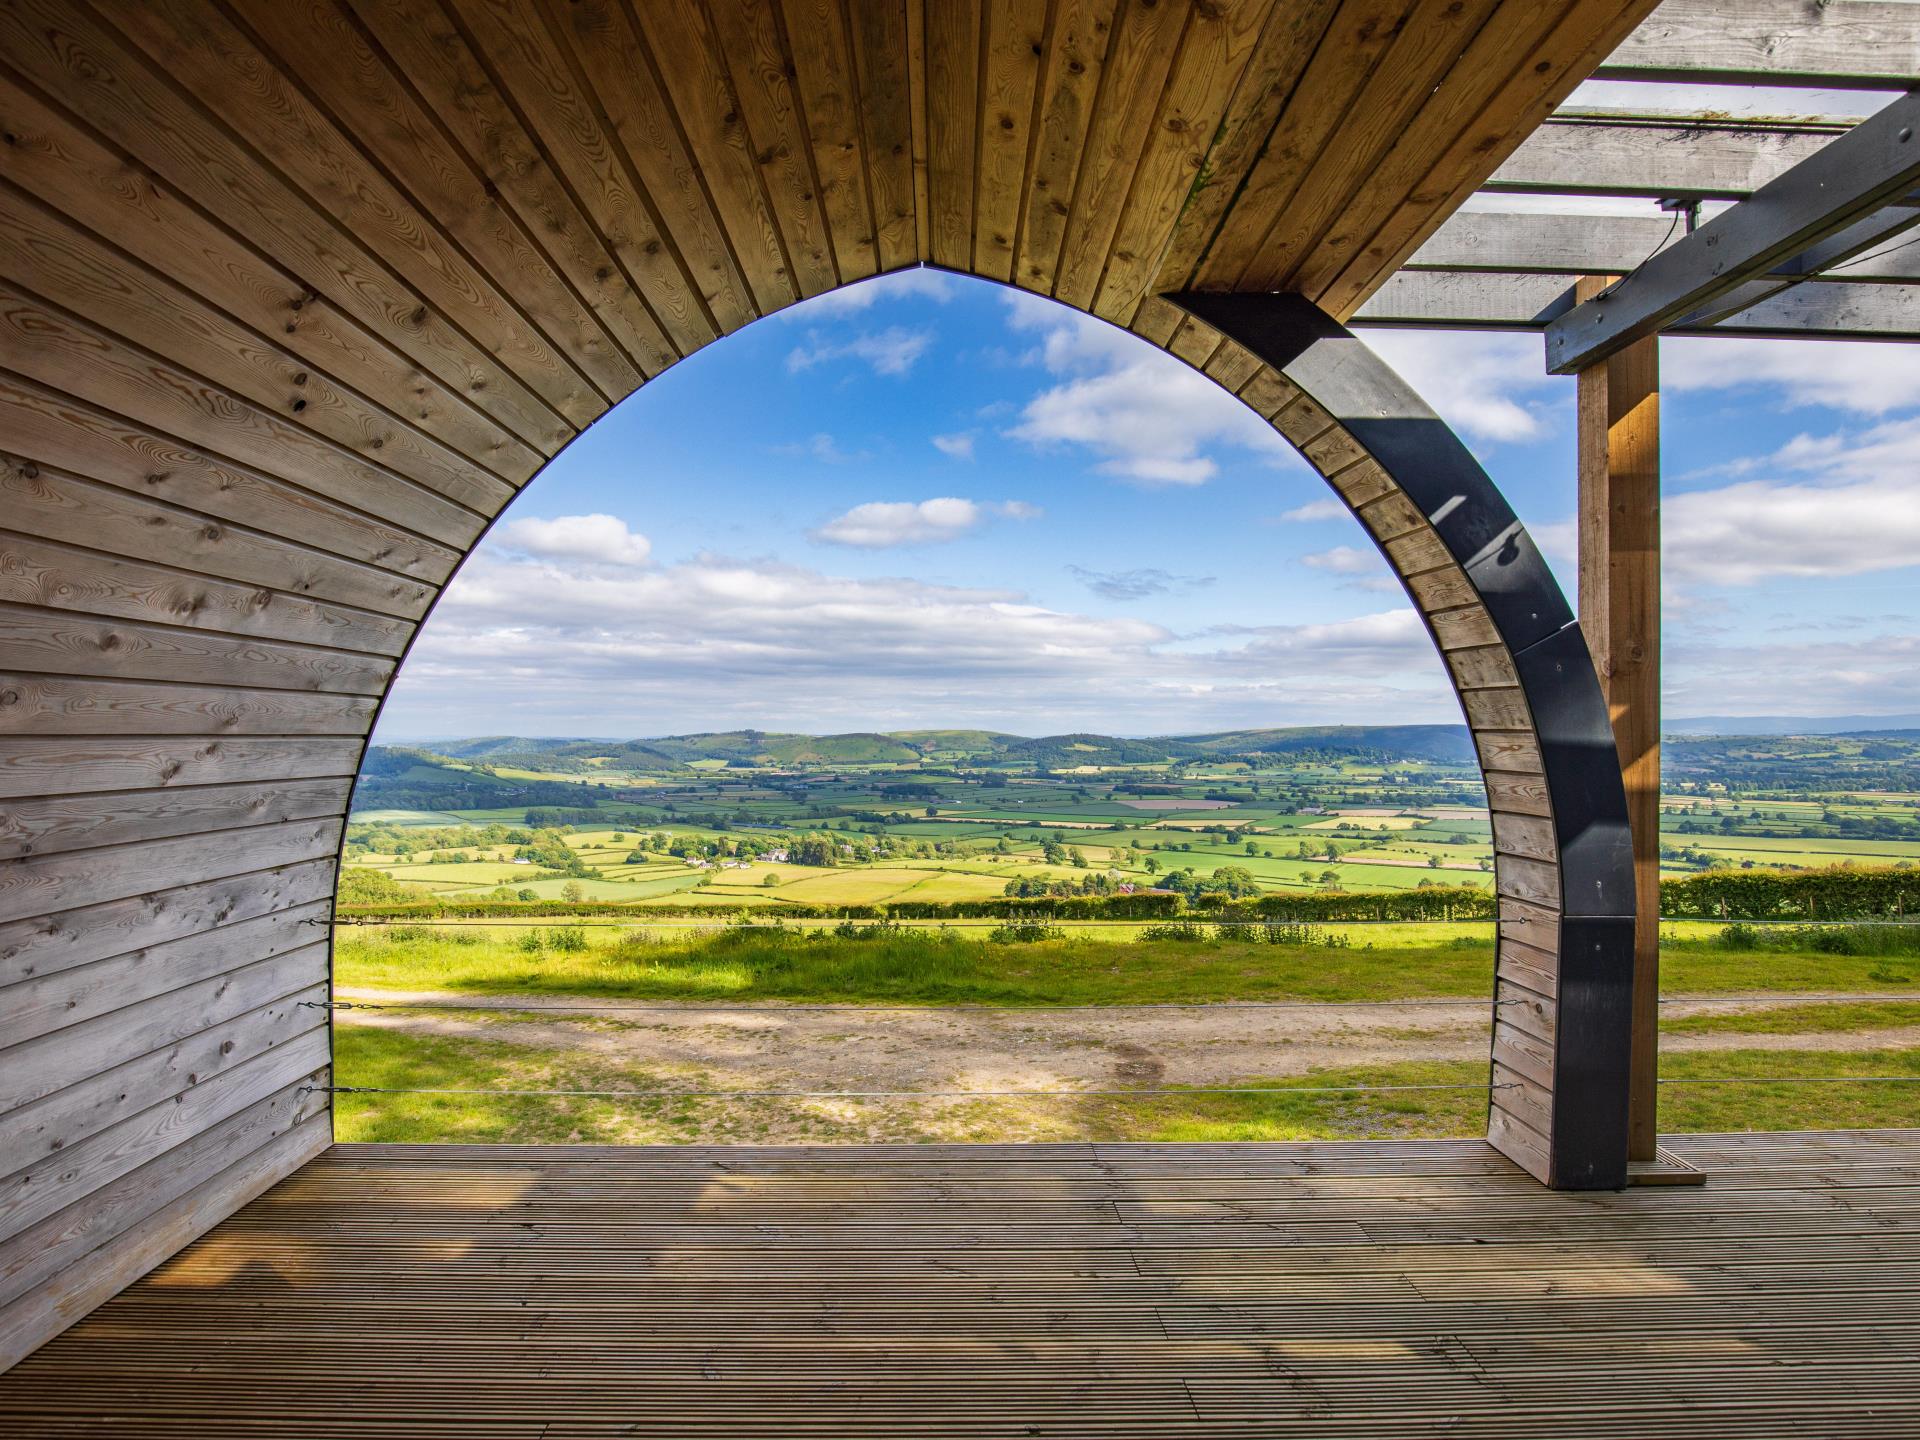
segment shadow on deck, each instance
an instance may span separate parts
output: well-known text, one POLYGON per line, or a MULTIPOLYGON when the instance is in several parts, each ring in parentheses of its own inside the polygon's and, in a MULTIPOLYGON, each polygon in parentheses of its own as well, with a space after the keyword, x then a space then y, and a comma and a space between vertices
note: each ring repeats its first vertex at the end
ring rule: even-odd
POLYGON ((604 1436, 1381 1436, 1711 1435, 1916 1436, 1920 1424, 1920 1131, 1676 1137, 1668 1148, 1711 1174, 1708 1187, 1556 1195, 1479 1142, 731 1148, 340 1146, 308 1165, 0 1380, 0 1433, 38 1435, 599 1437, 604 1436))

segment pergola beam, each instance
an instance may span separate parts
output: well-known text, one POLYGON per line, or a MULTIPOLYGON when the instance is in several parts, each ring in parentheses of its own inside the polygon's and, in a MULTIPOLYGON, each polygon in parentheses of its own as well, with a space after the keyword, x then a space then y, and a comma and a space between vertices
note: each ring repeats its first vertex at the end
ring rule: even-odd
MULTIPOLYGON (((1392 327, 1539 332, 1563 310, 1567 287, 1564 275, 1417 271, 1399 271, 1349 320, 1352 327, 1392 327)), ((1664 334, 1844 340, 1920 341, 1920 286, 1811 281, 1783 291, 1731 317, 1711 324, 1684 323, 1666 327, 1664 334)))
POLYGON ((1762 303, 1792 280, 1746 287, 1799 256, 1805 267, 1816 270, 1858 254, 1914 223, 1914 213, 1906 207, 1876 216, 1920 181, 1920 92, 1901 97, 1669 248, 1660 251, 1599 297, 1581 303, 1546 327, 1547 365, 1551 373, 1573 373, 1675 323, 1712 324, 1756 302, 1762 303), (1742 290, 1744 303, 1721 304, 1742 290))
POLYGON ((1920 73, 1920 34, 1911 5, 1880 0, 1739 0, 1667 0, 1613 52, 1595 76, 1605 79, 1855 89, 1906 89, 1920 73))
MULTIPOLYGON (((1473 272, 1572 276, 1627 273, 1645 262, 1651 255, 1682 238, 1680 228, 1668 218, 1651 216, 1604 216, 1506 211, 1461 211, 1447 221, 1412 257, 1405 269, 1426 272, 1473 272)), ((1849 261, 1842 275, 1806 274, 1799 259, 1773 272, 1823 282, 1920 283, 1920 245, 1895 249, 1849 261)))
POLYGON ((1748 123, 1694 120, 1682 117, 1629 117, 1559 116, 1540 126, 1491 176, 1482 189, 1493 192, 1649 198, 1744 199, 1854 128, 1834 123, 1748 123))

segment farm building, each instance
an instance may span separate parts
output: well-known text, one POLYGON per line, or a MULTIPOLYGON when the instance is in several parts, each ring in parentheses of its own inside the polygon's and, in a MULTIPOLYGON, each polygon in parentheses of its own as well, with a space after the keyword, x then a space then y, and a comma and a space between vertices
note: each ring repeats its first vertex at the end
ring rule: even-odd
POLYGON ((1658 1137, 1658 335, 1920 339, 1916 252, 1887 244, 1920 219, 1920 8, 1890 0, 435 0, 431 0, 0 0, 0 612, 0 847, 0 1427, 14 1435, 950 1435, 1913 1434, 1920 1431, 1908 1212, 1920 1134, 1658 1137), (807 297, 922 264, 1023 288, 1132 331, 1228 389, 1301 452, 1387 557, 1443 658, 1476 743, 1493 818, 1501 918, 1485 1141, 1270 1145, 640 1148, 334 1145, 329 924, 344 817, 366 737, 414 632, 489 523, 582 430, 696 349, 807 297), (1538 332, 1547 370, 1580 375, 1578 615, 1521 521, 1460 440, 1354 336, 1368 324, 1538 332), (1581 110, 1569 98, 1592 75, 1651 84, 1887 93, 1867 119, 1581 110), (1672 214, 1609 217, 1543 201, 1635 197, 1672 214))

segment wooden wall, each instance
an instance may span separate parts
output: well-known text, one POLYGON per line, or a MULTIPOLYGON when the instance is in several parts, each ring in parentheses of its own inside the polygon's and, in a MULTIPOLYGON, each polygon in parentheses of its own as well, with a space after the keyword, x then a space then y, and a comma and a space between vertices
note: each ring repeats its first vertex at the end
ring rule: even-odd
MULTIPOLYGON (((398 660, 453 569, 507 502, 583 427, 676 360, 767 312, 872 274, 925 261, 1010 282, 1129 326, 1211 372, 1313 449, 1259 367, 1177 324, 1150 297, 1177 284, 1297 288, 1348 314, 1635 21, 1651 0, 1425 4, 1411 0, 282 0, 0 0, 0 1366, 328 1144, 326 995, 328 906, 351 775, 398 660)), ((1532 827, 1524 736, 1496 752, 1503 886, 1551 873, 1532 827)), ((1459 620, 1456 671, 1489 735, 1503 724, 1499 660, 1459 620)), ((1362 516, 1402 566, 1422 565, 1422 541, 1361 498, 1362 516)), ((1408 571, 1439 598, 1453 581, 1444 566, 1408 571)))

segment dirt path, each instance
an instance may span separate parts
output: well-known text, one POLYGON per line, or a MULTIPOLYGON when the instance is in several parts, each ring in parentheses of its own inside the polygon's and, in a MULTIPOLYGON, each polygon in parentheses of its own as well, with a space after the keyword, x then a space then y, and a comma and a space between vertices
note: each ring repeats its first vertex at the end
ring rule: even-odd
MULTIPOLYGON (((919 1091, 1232 1084, 1254 1076, 1295 1076, 1315 1069, 1426 1059, 1476 1059, 1486 1055, 1487 1004, 1212 1006, 1191 1009, 1125 1006, 1020 1010, 931 1007, 819 1010, 773 1004, 622 1009, 622 1002, 588 997, 477 996, 342 988, 339 999, 393 1004, 445 1002, 473 1008, 465 1011, 341 1011, 340 1022, 442 1036, 466 1036, 544 1049, 570 1048, 613 1062, 703 1078, 717 1088, 919 1091)), ((1833 1033, 1669 1035, 1662 1048, 1681 1053, 1739 1049, 1849 1051, 1920 1046, 1920 1026, 1833 1033)), ((1779 995, 1734 1005, 1673 1003, 1668 1015, 1740 1013, 1809 1003, 1803 998, 1779 995)))

